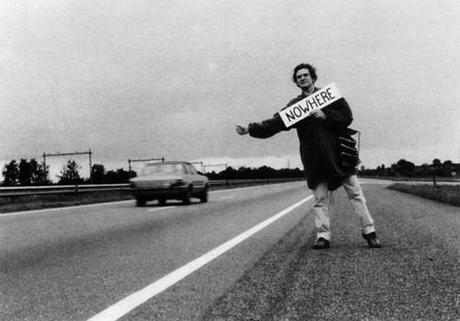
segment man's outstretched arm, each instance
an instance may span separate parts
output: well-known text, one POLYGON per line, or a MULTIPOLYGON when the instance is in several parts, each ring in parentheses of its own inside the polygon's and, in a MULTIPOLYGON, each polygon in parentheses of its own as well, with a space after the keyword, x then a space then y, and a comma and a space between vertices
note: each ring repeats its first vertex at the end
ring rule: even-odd
POLYGON ((278 113, 272 118, 268 119, 261 122, 257 122, 251 123, 247 126, 243 126, 239 125, 236 126, 236 130, 239 135, 243 135, 248 134, 252 137, 259 138, 267 138, 272 136, 282 131, 287 129, 278 113))

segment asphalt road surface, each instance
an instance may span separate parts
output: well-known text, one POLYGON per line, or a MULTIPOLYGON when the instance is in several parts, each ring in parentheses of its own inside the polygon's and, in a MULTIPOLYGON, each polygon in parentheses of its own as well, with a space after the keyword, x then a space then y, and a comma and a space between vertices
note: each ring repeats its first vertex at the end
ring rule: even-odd
POLYGON ((325 251, 312 251, 310 246, 314 238, 312 200, 303 182, 211 192, 208 204, 194 203, 187 207, 173 201, 162 207, 153 202, 142 208, 135 207, 132 201, 118 203, 16 213, 0 215, 0 320, 328 320, 457 320, 460 305, 458 269, 460 244, 459 237, 460 217, 459 208, 384 189, 384 185, 363 184, 384 248, 369 250, 360 236, 357 221, 342 191, 335 194, 332 215, 333 233, 332 248, 325 251))
POLYGON ((386 189, 379 185, 367 184, 363 186, 368 202, 368 206, 376 222, 379 235, 384 247, 380 249, 368 249, 357 231, 358 221, 346 199, 345 193, 341 190, 336 194, 334 208, 331 216, 333 235, 330 249, 319 251, 310 249, 314 237, 312 212, 293 229, 262 259, 237 282, 234 287, 218 300, 206 313, 202 320, 358 320, 363 321, 398 320, 427 320, 460 320, 460 238, 460 208, 443 204, 407 194, 386 189))

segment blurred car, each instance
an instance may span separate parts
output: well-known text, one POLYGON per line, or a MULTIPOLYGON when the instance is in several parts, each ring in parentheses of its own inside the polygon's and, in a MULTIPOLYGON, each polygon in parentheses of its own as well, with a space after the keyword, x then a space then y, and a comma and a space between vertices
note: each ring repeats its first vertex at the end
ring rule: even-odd
POLYGON ((133 194, 136 199, 137 206, 143 206, 147 201, 158 200, 161 205, 165 204, 168 199, 174 199, 181 200, 185 204, 190 204, 192 198, 199 198, 201 202, 207 202, 208 198, 209 182, 207 177, 198 173, 194 166, 188 162, 180 161, 170 162, 151 162, 146 164, 140 173, 138 177, 132 178, 130 182, 133 194))

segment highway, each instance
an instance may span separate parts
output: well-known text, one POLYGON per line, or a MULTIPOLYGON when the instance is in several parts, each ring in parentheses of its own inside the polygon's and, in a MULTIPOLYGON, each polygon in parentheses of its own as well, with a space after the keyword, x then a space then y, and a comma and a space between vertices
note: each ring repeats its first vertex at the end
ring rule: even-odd
MULTIPOLYGON (((132 201, 111 204, 5 214, 0 216, 1 300, 2 320, 86 320, 134 292, 141 289, 308 196, 303 182, 217 191, 211 193, 209 203, 203 204, 196 202, 187 207, 172 201, 162 208, 153 202, 144 207, 136 207, 132 201)), ((165 291, 144 306, 152 306, 155 319, 181 319, 176 313, 185 313, 187 318, 196 317, 216 298, 228 288, 308 212, 305 207, 287 215, 204 267, 176 286, 165 291)))
POLYGON ((369 250, 360 236, 357 221, 340 190, 334 198, 332 218, 334 233, 330 251, 313 251, 309 247, 314 238, 312 204, 312 198, 304 182, 289 183, 215 191, 211 192, 209 203, 195 202, 188 206, 171 201, 165 207, 152 202, 145 207, 136 207, 132 201, 67 208, 0 214, 0 320, 250 320, 304 320, 319 316, 318 320, 337 320, 333 315, 350 315, 342 321, 375 316, 402 316, 411 321, 410 312, 418 316, 447 316, 435 320, 451 320, 459 307, 458 274, 460 214, 458 208, 384 189, 386 182, 369 181, 363 187, 384 245, 383 249, 369 250), (322 300, 317 293, 325 293, 331 300, 322 300), (353 295, 361 300, 352 301, 353 295))

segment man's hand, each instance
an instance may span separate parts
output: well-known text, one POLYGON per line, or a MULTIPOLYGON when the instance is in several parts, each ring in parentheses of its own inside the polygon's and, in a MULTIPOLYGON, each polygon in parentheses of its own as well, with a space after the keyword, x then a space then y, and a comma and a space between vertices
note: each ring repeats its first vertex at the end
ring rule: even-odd
POLYGON ((310 115, 311 116, 314 118, 321 119, 325 120, 326 119, 326 115, 325 114, 322 110, 318 109, 314 110, 310 115))
POLYGON ((239 135, 243 135, 248 134, 249 130, 248 131, 248 127, 237 125, 236 128, 236 130, 239 135))

